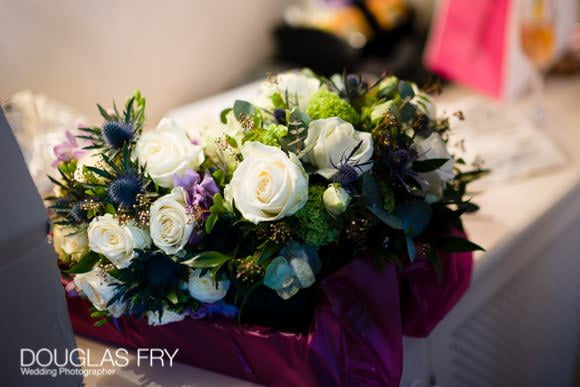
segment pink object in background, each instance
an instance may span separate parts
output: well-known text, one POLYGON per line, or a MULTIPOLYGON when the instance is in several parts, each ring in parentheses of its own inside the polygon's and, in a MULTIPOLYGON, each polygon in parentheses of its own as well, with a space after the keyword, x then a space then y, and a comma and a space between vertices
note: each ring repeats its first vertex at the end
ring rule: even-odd
MULTIPOLYGON (((433 18, 430 35, 424 57, 426 67, 444 77, 470 87, 494 98, 499 99, 509 98, 520 94, 528 84, 533 67, 521 49, 520 0, 441 0, 433 18)), ((576 0, 559 0, 553 2, 555 18, 554 54, 551 61, 555 60, 569 47, 569 37, 574 27, 576 0)))
POLYGON ((506 75, 507 47, 507 32, 512 0, 498 0, 494 1, 484 0, 443 0, 440 5, 433 23, 430 39, 427 48, 425 57, 426 65, 435 72, 445 77, 470 86, 495 98, 501 98, 504 94, 504 87, 506 75))

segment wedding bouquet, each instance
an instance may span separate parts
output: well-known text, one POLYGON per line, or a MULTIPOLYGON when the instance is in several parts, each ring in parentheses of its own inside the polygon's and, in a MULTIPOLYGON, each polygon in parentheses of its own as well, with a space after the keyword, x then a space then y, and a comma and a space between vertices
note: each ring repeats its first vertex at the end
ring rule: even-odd
POLYGON ((486 172, 480 168, 470 169, 463 160, 448 152, 449 118, 437 117, 431 98, 414 84, 389 75, 369 82, 354 74, 324 78, 306 70, 269 76, 253 101, 238 100, 221 113, 221 128, 209 131, 187 130, 166 117, 154 128, 145 128, 145 100, 138 91, 119 109, 115 106, 109 110, 98 106, 104 122, 99 126, 80 125, 77 133, 69 133, 67 142, 55 147, 59 176, 51 179, 55 185, 54 194, 48 198, 54 226, 52 236, 64 276, 70 279, 67 290, 84 295, 92 304, 97 326, 124 315, 147 318, 151 326, 215 315, 292 329, 309 325, 306 305, 315 306, 317 284, 362 253, 380 271, 391 264, 401 269, 419 260, 427 261, 445 282, 439 252, 473 251, 480 247, 451 232, 461 228, 461 214, 477 210, 466 191, 466 185, 486 172), (289 307, 290 322, 282 323, 273 316, 289 307))

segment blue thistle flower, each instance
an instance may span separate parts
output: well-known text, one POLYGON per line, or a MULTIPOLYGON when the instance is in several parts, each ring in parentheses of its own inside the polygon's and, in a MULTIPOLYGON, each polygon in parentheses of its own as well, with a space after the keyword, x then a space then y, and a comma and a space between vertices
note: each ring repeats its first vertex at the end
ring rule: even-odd
POLYGON ((334 175, 334 180, 344 186, 349 186, 357 180, 359 176, 358 172, 356 167, 346 163, 342 163, 338 168, 338 172, 334 175))
POLYGON ((134 173, 127 173, 120 176, 111 182, 108 188, 108 192, 113 202, 122 207, 132 207, 136 202, 138 194, 143 192, 143 185, 139 178, 134 173))
POLYGON ((71 208, 70 212, 69 213, 70 217, 74 222, 79 223, 83 223, 86 218, 86 211, 84 211, 81 207, 80 203, 75 203, 71 208))
POLYGON ((130 123, 126 123, 115 121, 107 121, 103 126, 102 131, 103 137, 108 146, 115 149, 119 149, 123 147, 124 144, 132 140, 133 136, 133 128, 130 123))
POLYGON ((149 258, 146 262, 145 268, 146 282, 152 287, 165 287, 179 282, 179 278, 183 276, 183 266, 175 262, 165 255, 159 252, 154 252, 149 255, 149 258))
POLYGON ((285 110, 280 108, 276 108, 273 113, 274 117, 275 118, 277 123, 282 125, 286 125, 286 112, 285 110))

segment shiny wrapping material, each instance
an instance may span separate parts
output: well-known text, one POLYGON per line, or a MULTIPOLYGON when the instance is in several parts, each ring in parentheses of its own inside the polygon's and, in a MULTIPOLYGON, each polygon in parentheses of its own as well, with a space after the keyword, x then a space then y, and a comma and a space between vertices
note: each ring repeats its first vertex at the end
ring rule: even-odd
POLYGON ((157 327, 148 326, 146 319, 120 318, 117 324, 108 324, 100 328, 94 327, 88 311, 88 303, 78 297, 68 297, 70 315, 75 332, 128 348, 149 347, 165 348, 171 351, 178 348, 177 360, 183 363, 263 384, 274 386, 326 386, 331 385, 354 386, 398 386, 401 377, 403 352, 402 335, 426 336, 454 305, 468 287, 472 269, 472 253, 445 253, 441 252, 443 277, 440 281, 427 263, 419 260, 399 272, 390 265, 382 271, 377 270, 368 258, 358 257, 340 270, 322 281, 320 285, 320 298, 309 335, 280 332, 266 327, 245 325, 222 318, 198 320, 190 319, 157 327))

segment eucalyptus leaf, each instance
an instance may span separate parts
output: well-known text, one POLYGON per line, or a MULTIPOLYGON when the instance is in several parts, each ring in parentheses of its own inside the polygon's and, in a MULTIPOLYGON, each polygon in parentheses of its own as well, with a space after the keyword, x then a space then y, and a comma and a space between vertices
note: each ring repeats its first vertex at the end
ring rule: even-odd
POLYGON ((400 120, 404 122, 408 122, 414 119, 416 115, 416 110, 417 112, 416 106, 410 103, 406 103, 401 107, 400 112, 400 120))
POLYGON ((234 114, 237 120, 241 121, 245 118, 251 116, 255 111, 255 107, 250 103, 246 101, 240 100, 235 100, 233 108, 234 114))
POLYGON ((287 286, 287 282, 292 278, 294 274, 293 270, 284 257, 276 257, 268 266, 265 273, 264 280, 264 285, 274 290, 279 290, 287 286))
POLYGON ((387 212, 381 207, 374 205, 366 207, 372 213, 380 220, 391 228, 399 230, 404 229, 401 220, 396 216, 387 212))
POLYGON ((405 234, 412 238, 420 234, 430 222, 432 214, 431 206, 423 200, 417 200, 401 204, 396 208, 395 213, 401 220, 405 234))
POLYGON ((406 99, 410 99, 414 97, 415 93, 413 89, 411 84, 409 82, 403 81, 402 80, 398 82, 398 91, 401 98, 406 99))

